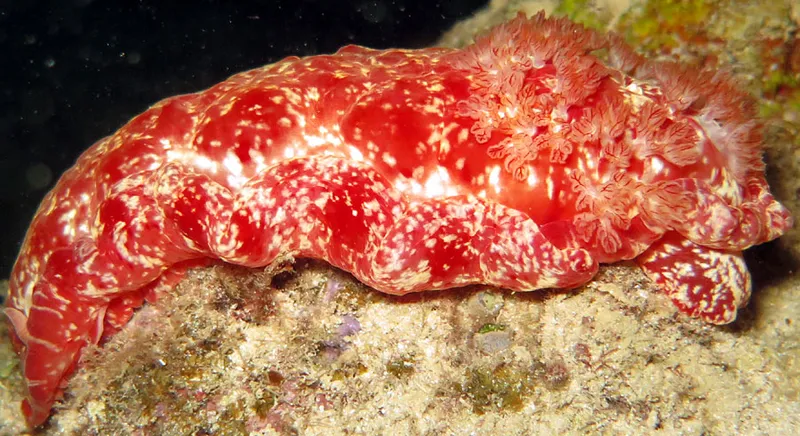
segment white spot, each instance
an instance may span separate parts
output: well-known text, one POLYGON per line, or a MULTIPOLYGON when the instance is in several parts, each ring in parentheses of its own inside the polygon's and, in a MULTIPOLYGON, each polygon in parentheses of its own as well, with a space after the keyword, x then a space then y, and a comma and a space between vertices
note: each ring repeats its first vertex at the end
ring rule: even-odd
POLYGON ((527 179, 527 182, 530 187, 534 187, 539 183, 539 179, 535 171, 531 170, 527 179))
POLYGON ((651 170, 656 174, 654 175, 659 175, 664 169, 664 163, 660 158, 656 157, 652 157, 650 161, 651 165, 651 170))
POLYGON ((352 145, 348 145, 348 150, 350 154, 351 159, 357 162, 362 162, 364 161, 364 157, 362 152, 356 147, 352 145))
POLYGON ((489 172, 489 183, 494 189, 496 193, 499 193, 501 190, 499 179, 501 169, 499 165, 494 165, 489 172))
POLYGON ((383 162, 387 164, 388 166, 393 167, 396 165, 397 161, 395 157, 389 153, 387 152, 382 153, 382 158, 383 162))
POLYGON ((327 143, 327 140, 324 138, 319 136, 309 135, 304 135, 303 137, 306 143, 309 147, 317 147, 323 145, 327 143))
POLYGON ((240 187, 247 181, 243 174, 243 166, 237 155, 231 151, 229 151, 223 160, 223 166, 228 172, 228 182, 231 186, 240 187))
POLYGON ((429 198, 434 198, 444 196, 450 196, 457 195, 458 191, 452 184, 450 175, 447 169, 439 165, 436 170, 428 178, 424 183, 424 195, 429 198))

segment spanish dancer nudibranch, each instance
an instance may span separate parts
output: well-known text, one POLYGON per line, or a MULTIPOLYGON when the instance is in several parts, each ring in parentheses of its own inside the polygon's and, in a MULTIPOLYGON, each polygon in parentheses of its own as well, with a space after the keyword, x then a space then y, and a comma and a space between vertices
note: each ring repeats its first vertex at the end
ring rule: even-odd
POLYGON ((480 283, 516 291, 577 287, 593 278, 600 264, 633 259, 683 313, 716 324, 730 323, 750 296, 750 276, 741 254, 744 249, 781 236, 792 224, 788 211, 772 198, 765 179, 760 128, 751 101, 726 75, 642 58, 615 36, 590 31, 565 19, 550 19, 541 13, 529 19, 522 16, 500 26, 465 49, 375 50, 350 45, 331 55, 293 58, 236 75, 205 91, 163 100, 87 150, 44 199, 26 235, 12 274, 6 311, 28 387, 23 410, 32 428, 45 422, 86 345, 99 343, 121 329, 139 306, 173 286, 187 268, 215 260, 261 268, 282 255, 323 259, 379 291, 394 295, 480 283), (594 56, 602 49, 606 62, 594 56))

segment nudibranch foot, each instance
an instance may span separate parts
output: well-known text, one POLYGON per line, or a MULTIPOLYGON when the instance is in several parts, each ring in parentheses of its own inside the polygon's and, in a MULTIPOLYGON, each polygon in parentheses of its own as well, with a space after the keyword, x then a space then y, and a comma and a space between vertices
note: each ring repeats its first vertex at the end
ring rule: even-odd
POLYGON ((747 304, 751 291, 751 277, 743 258, 741 252, 727 251, 701 246, 681 237, 675 233, 670 233, 655 243, 636 260, 643 270, 669 297, 682 312, 713 324, 728 324, 736 319, 737 309, 747 304))

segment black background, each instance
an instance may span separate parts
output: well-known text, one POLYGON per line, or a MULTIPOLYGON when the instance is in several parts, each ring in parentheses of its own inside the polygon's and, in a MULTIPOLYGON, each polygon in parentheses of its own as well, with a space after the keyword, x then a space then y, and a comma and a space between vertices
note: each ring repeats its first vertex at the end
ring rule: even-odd
POLYGON ((446 29, 486 4, 486 0, 404 0, 364 1, 320 0, 269 1, 69 0, 0 0, 0 181, 0 222, 3 240, 0 249, 0 278, 8 276, 26 229, 42 197, 84 149, 160 99, 171 95, 201 90, 237 72, 276 61, 288 55, 307 55, 332 52, 348 43, 378 48, 396 47, 415 48, 431 45, 446 29))

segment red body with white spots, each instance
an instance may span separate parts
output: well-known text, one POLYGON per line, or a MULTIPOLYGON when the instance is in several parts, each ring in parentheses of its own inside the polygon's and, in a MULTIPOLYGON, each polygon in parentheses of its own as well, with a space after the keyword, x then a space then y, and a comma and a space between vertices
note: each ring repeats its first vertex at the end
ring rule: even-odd
POLYGON ((770 196, 763 174, 759 125, 752 119, 751 101, 723 76, 693 71, 674 64, 647 62, 614 37, 591 32, 564 20, 545 19, 541 14, 531 19, 516 18, 464 50, 442 49, 376 51, 350 45, 333 55, 286 59, 276 64, 241 73, 207 90, 162 101, 86 151, 45 198, 29 230, 13 272, 7 312, 23 362, 29 392, 23 407, 31 426, 43 423, 85 346, 96 343, 120 329, 143 302, 173 284, 188 267, 214 259, 255 267, 267 265, 283 254, 324 259, 379 291, 396 294, 482 283, 519 291, 556 287, 571 288, 591 280, 599 264, 634 258, 684 313, 715 323, 729 323, 749 297, 750 281, 740 251, 779 236, 792 224, 787 211, 770 196), (607 48, 607 64, 592 53, 607 48))

